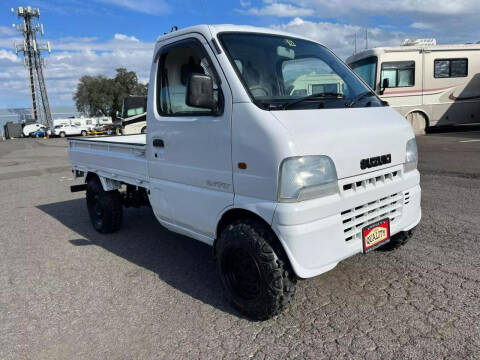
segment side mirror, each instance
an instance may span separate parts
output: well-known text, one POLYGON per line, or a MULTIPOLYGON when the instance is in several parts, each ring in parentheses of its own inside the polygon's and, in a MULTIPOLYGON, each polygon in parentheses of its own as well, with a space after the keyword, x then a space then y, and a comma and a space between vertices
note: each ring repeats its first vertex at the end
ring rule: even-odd
POLYGON ((190 74, 187 84, 186 103, 189 106, 201 108, 212 109, 212 111, 215 107, 215 104, 213 92, 213 80, 211 76, 197 73, 190 74))
POLYGON ((388 78, 384 78, 382 82, 382 85, 379 93, 381 94, 379 95, 383 95, 386 88, 389 88, 389 80, 388 78))

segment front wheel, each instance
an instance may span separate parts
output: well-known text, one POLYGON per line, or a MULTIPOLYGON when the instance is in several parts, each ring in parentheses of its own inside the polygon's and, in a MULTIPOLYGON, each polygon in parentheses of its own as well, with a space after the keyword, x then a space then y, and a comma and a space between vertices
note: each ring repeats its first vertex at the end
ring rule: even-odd
POLYGON ((83 130, 81 132, 81 136, 87 136, 87 131, 83 130))
POLYGON ((120 229, 122 222, 123 212, 123 208, 121 195, 118 190, 108 191, 104 191, 99 179, 96 177, 90 179, 87 183, 87 188, 86 197, 88 210, 92 224, 97 231, 101 233, 112 233, 120 229))
POLYGON ((236 221, 223 230, 215 246, 215 252, 217 264, 217 269, 227 296, 235 308, 254 320, 264 320, 279 314, 293 299, 295 292, 296 279, 284 252, 275 235, 270 228, 258 221, 252 220, 236 221))
POLYGON ((65 132, 60 132, 59 136, 62 138, 64 138, 66 136, 65 132))

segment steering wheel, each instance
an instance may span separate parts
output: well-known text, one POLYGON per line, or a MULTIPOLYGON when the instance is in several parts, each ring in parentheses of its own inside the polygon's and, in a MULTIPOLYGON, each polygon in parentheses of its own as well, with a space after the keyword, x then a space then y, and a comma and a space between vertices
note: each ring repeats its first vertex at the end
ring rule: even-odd
POLYGON ((250 86, 249 89, 253 96, 257 96, 260 97, 265 96, 269 96, 269 92, 267 88, 266 88, 261 85, 252 85, 254 86, 250 86))

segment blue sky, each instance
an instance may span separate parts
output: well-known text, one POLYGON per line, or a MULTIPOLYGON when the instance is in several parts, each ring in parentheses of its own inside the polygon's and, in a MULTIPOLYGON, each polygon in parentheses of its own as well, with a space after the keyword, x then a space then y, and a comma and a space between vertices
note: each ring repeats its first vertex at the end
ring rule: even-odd
MULTIPOLYGON (((32 0, 27 3, 14 0, 3 0, 0 5, 0 108, 13 107, 30 107, 30 101, 26 73, 21 61, 13 51, 13 42, 19 39, 19 34, 12 29, 11 24, 20 22, 10 11, 11 7, 26 6, 39 7, 46 34, 43 40, 51 40, 53 52, 47 56, 47 85, 51 102, 55 106, 73 104, 72 96, 79 78, 84 74, 112 76, 116 67, 123 66, 136 71, 142 81, 148 81, 149 64, 155 39, 174 25, 181 27, 203 23, 224 23, 245 24, 277 28, 315 38, 330 47, 343 59, 352 53, 355 33, 362 39, 365 26, 369 29, 369 46, 396 45, 406 38, 426 38, 435 37, 439 43, 454 43, 475 42, 480 40, 480 28, 477 23, 480 12, 480 0, 460 0, 445 2, 430 0, 392 0, 374 1, 342 0, 234 0, 230 1, 212 0, 63 0, 32 0)), ((357 46, 365 46, 360 39, 357 46)))

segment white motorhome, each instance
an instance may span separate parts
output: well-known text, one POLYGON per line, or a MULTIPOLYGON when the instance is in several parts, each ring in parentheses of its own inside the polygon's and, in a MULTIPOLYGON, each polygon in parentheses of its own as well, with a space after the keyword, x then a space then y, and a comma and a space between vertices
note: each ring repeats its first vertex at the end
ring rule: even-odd
POLYGON ((402 46, 376 48, 363 51, 349 57, 346 61, 350 66, 371 88, 379 93, 382 98, 409 120, 417 134, 424 134, 426 127, 473 123, 480 123, 480 44, 437 45, 435 39, 422 39, 411 41, 407 39, 402 46))
MULTIPOLYGON (((87 209, 94 228, 101 233, 111 233, 121 229, 123 206, 150 205, 157 219, 168 229, 193 238, 212 246, 218 272, 227 296, 235 307, 254 319, 266 319, 279 313, 294 298, 296 278, 309 278, 330 271, 343 259, 378 248, 393 250, 407 241, 421 217, 417 145, 412 128, 405 119, 381 100, 348 67, 323 45, 303 37, 270 29, 229 25, 201 25, 176 31, 159 37, 155 46, 152 60, 147 105, 147 134, 69 139, 69 155, 74 176, 83 179, 82 184, 72 186, 71 191, 86 191, 87 209), (324 75, 297 82, 299 88, 315 89, 310 95, 292 94, 291 84, 312 74, 324 75)), ((368 266, 363 271, 372 272, 368 266)))
POLYGON ((85 117, 81 116, 83 117, 61 118, 54 119, 54 126, 63 125, 70 125, 88 129, 92 129, 98 126, 106 125, 108 124, 112 124, 112 117, 85 117))

